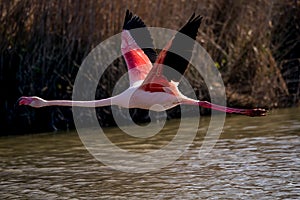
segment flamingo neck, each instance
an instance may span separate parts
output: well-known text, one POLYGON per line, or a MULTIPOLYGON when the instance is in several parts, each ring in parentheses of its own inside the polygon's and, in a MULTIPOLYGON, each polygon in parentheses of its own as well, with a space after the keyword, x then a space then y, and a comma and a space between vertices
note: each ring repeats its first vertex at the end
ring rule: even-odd
POLYGON ((52 100, 46 101, 45 106, 66 106, 87 107, 98 107, 107 106, 111 105, 111 98, 107 98, 107 99, 96 100, 88 101, 81 101, 63 100, 52 100))

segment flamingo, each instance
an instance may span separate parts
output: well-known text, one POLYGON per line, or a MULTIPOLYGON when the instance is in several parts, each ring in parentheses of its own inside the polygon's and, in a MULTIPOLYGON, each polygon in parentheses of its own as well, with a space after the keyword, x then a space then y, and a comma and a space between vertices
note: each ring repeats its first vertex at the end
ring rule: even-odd
POLYGON ((116 105, 127 108, 138 108, 157 111, 162 111, 167 110, 181 104, 193 105, 216 110, 222 112, 238 114, 254 117, 255 116, 266 116, 266 110, 261 108, 247 109, 234 108, 213 104, 211 102, 192 99, 184 95, 179 91, 178 86, 181 78, 188 67, 189 61, 169 51, 173 48, 179 48, 186 58, 191 58, 194 43, 186 43, 182 44, 180 34, 184 34, 189 37, 195 40, 202 20, 202 16, 193 14, 182 28, 173 37, 165 47, 158 55, 153 48, 153 42, 149 32, 146 28, 145 24, 140 17, 127 10, 121 35, 121 51, 127 65, 130 84, 129 88, 117 95, 106 99, 87 101, 57 100, 45 100, 36 96, 22 96, 18 101, 18 105, 27 105, 36 108, 48 106, 68 106, 91 107, 98 107, 116 105), (130 31, 137 28, 144 28, 142 38, 137 35, 135 35, 130 31), (163 66, 168 66, 180 73, 173 74, 166 73, 167 69, 163 66), (143 44, 150 48, 140 48, 138 44, 143 44))

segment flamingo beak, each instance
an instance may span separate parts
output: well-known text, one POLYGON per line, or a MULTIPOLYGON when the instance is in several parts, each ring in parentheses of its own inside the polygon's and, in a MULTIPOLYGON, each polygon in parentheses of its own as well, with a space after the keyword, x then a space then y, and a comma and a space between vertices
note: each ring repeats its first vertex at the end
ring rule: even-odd
POLYGON ((17 100, 17 104, 20 105, 29 105, 32 101, 32 99, 25 97, 21 97, 17 100))

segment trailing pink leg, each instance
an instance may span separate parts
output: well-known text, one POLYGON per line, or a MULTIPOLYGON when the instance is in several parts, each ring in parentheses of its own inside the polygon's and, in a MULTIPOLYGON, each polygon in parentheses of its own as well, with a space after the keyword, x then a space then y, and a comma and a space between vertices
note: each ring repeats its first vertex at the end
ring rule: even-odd
POLYGON ((228 113, 239 114, 253 117, 260 116, 265 116, 266 114, 266 110, 261 108, 247 109, 232 108, 224 106, 222 106, 205 101, 198 101, 192 100, 188 100, 181 103, 192 105, 196 105, 200 106, 204 108, 207 108, 219 111, 228 113))
POLYGON ((264 109, 259 108, 251 109, 244 109, 232 108, 218 105, 210 103, 211 102, 203 101, 198 101, 198 105, 205 108, 209 108, 215 110, 222 111, 222 112, 238 114, 245 115, 253 117, 258 116, 265 116, 266 114, 266 110, 264 109))

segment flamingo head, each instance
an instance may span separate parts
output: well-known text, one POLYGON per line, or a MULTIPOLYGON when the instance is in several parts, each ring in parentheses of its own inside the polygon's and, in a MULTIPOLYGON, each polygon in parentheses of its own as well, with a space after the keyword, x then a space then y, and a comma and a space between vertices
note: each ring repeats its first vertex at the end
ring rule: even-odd
POLYGON ((33 107, 38 108, 42 107, 46 105, 46 101, 44 99, 34 96, 30 97, 22 96, 24 97, 20 97, 17 102, 19 106, 20 105, 27 105, 33 107))

